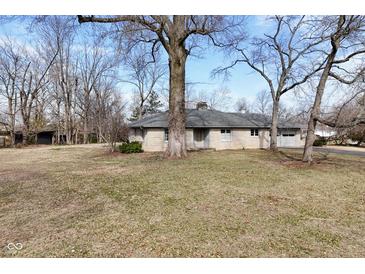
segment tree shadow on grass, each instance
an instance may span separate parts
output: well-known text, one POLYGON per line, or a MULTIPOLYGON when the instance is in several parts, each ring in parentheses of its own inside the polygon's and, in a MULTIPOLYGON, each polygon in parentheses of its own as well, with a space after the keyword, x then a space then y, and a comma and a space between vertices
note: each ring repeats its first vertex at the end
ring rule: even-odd
POLYGON ((278 153, 279 156, 281 161, 286 162, 300 162, 304 164, 319 164, 323 162, 328 160, 329 151, 324 152, 320 152, 316 153, 317 154, 313 156, 313 161, 310 163, 302 162, 302 154, 297 153, 295 154, 280 150, 278 153))

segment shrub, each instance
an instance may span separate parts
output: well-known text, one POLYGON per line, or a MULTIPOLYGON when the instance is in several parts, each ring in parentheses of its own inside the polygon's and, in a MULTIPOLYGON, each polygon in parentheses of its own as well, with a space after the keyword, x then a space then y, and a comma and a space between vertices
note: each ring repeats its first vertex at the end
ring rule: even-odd
POLYGON ((327 140, 323 138, 318 138, 320 139, 316 139, 313 144, 313 146, 323 146, 327 144, 327 140))
POLYGON ((131 142, 130 143, 128 142, 124 143, 118 147, 121 153, 139 153, 143 152, 142 147, 142 143, 135 141, 131 142))

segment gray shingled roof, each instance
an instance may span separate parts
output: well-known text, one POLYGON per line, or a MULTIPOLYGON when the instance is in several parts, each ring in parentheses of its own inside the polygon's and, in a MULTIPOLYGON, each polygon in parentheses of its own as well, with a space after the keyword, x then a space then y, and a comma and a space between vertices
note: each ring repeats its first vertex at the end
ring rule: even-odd
MULTIPOLYGON (((270 128, 270 118, 261 114, 251 113, 243 113, 223 112, 214 110, 202 109, 199 110, 195 109, 186 109, 186 127, 189 128, 270 128)), ((134 128, 168 128, 168 111, 149 116, 129 124, 129 127, 134 128)), ((289 123, 279 123, 279 128, 300 128, 300 126, 289 123)))

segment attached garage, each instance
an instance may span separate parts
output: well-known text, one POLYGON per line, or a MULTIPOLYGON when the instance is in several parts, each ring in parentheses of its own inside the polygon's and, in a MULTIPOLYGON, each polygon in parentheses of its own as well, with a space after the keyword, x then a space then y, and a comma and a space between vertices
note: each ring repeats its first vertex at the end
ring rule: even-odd
POLYGON ((301 137, 300 130, 290 129, 283 129, 279 131, 279 134, 277 138, 278 146, 279 147, 298 147, 301 142, 301 137))

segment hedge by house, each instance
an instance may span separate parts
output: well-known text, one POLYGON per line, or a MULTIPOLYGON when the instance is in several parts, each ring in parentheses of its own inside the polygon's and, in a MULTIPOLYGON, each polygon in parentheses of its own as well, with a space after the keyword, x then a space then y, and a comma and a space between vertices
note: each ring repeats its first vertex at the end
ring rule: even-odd
POLYGON ((131 142, 126 142, 119 146, 119 149, 121 153, 139 153, 143 152, 142 145, 142 143, 135 141, 131 142))

